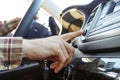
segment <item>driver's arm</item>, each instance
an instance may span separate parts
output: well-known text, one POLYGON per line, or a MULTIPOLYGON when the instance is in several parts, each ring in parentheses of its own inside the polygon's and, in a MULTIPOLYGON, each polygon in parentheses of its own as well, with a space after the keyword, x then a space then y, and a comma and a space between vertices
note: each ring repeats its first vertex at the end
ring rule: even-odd
POLYGON ((40 60, 47 59, 52 61, 55 62, 51 64, 50 67, 52 69, 54 69, 55 73, 59 72, 62 68, 66 66, 72 59, 72 56, 74 52, 74 48, 65 41, 67 41, 75 37, 79 36, 84 32, 82 31, 78 31, 69 33, 59 36, 55 36, 47 38, 38 39, 28 40, 23 39, 20 37, 0 37, 0 68, 4 69, 8 69, 17 67, 19 66, 21 62, 23 57, 25 57, 32 60, 40 60))

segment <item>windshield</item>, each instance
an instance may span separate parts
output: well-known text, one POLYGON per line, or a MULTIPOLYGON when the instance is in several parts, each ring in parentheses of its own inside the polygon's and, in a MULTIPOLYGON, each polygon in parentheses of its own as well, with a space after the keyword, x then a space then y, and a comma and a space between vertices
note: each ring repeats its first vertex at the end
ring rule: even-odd
POLYGON ((17 17, 23 17, 25 13, 30 5, 30 3, 26 0, 1 0, 0 3, 0 11, 1 9, 0 14, 0 20, 5 21, 3 20, 7 20, 17 17))
MULTIPOLYGON (((30 5, 32 0, 1 0, 0 3, 0 11, 1 9, 0 16, 0 20, 5 20, 10 19, 16 17, 22 17, 23 16, 30 5)), ((92 0, 51 0, 62 10, 69 6, 73 5, 77 5, 86 4, 90 3, 92 0)))
POLYGON ((72 5, 82 5, 87 4, 93 1, 94 0, 51 0, 58 5, 62 10, 66 8, 67 7, 71 6, 72 5))

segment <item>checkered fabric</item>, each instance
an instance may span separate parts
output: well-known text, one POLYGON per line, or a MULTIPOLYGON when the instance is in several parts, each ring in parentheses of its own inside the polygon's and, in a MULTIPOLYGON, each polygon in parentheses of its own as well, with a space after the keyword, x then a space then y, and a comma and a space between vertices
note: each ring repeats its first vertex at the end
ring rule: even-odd
POLYGON ((22 38, 20 37, 0 37, 0 70, 3 70, 15 68, 19 66, 22 60, 22 38))

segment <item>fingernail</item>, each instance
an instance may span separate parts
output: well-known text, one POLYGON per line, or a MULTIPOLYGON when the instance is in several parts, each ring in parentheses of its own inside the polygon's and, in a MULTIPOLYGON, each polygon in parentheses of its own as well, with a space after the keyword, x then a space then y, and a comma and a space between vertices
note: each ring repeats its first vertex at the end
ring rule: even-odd
POLYGON ((50 69, 53 69, 54 67, 55 66, 51 66, 50 64, 50 69))
POLYGON ((84 33, 85 31, 86 30, 81 30, 83 29, 79 30, 84 33))
POLYGON ((87 32, 87 28, 85 31, 84 29, 83 36, 85 36, 87 32))

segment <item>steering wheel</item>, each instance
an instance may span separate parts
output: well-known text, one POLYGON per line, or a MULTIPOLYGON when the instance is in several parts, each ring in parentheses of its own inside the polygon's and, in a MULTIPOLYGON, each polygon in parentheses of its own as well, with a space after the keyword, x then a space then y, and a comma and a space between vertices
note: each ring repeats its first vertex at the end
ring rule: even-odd
POLYGON ((33 0, 32 4, 31 5, 24 16, 17 28, 13 36, 18 37, 23 37, 24 38, 27 31, 34 18, 34 17, 40 8, 42 4, 44 1, 45 0, 33 0))

